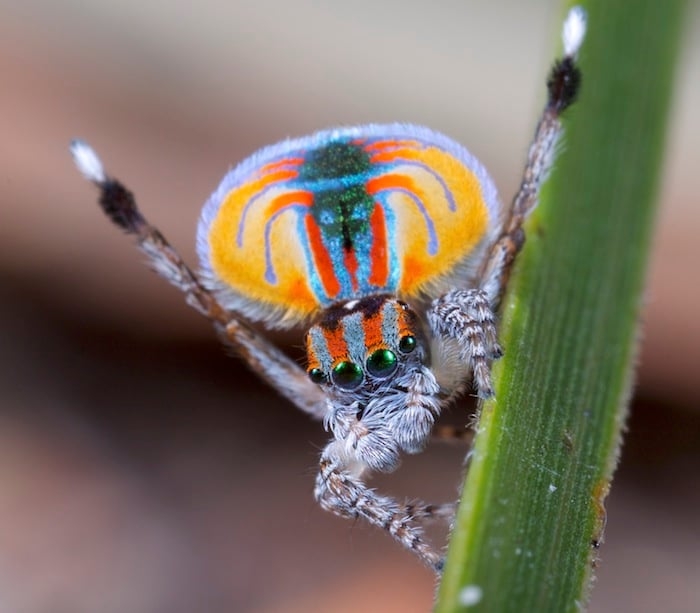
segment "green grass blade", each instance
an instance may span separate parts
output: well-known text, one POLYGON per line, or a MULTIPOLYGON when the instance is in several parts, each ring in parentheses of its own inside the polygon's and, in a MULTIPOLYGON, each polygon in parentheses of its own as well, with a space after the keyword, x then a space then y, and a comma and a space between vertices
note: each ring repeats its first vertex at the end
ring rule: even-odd
POLYGON ((588 12, 588 33, 579 58, 584 78, 580 100, 566 113, 564 146, 537 210, 527 225, 528 241, 518 262, 502 310, 501 339, 507 354, 494 367, 497 398, 483 405, 474 451, 450 545, 436 610, 440 613, 468 610, 495 612, 563 612, 585 608, 593 563, 604 522, 604 501, 616 461, 630 388, 639 314, 662 158, 666 120, 685 2, 648 0, 632 3, 593 0, 581 3, 588 12))

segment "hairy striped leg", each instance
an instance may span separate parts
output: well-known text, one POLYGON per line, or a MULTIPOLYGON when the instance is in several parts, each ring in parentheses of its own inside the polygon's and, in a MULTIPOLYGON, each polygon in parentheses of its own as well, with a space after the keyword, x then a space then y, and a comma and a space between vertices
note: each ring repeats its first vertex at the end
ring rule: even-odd
POLYGON ((88 145, 81 141, 74 141, 71 145, 71 151, 77 166, 84 176, 100 189, 99 203, 106 215, 119 227, 136 238, 139 247, 147 256, 151 265, 158 274, 184 293, 187 303, 211 321, 224 342, 242 358, 255 373, 300 409, 318 419, 322 419, 328 411, 328 401, 320 388, 309 380, 307 374, 292 360, 268 342, 234 314, 224 309, 157 229, 148 222, 140 211, 133 195, 122 183, 106 174, 98 157, 88 145))
POLYGON ((333 439, 327 446, 322 454, 314 492, 315 498, 324 509, 345 518, 363 518, 371 524, 384 530, 407 549, 415 553, 424 563, 437 572, 441 571, 444 559, 425 539, 421 523, 426 520, 441 518, 452 518, 454 511, 454 505, 429 505, 422 503, 401 504, 392 498, 380 495, 365 485, 361 479, 362 473, 356 474, 351 469, 343 456, 341 444, 333 439))
POLYGON ((442 568, 442 555, 431 546, 424 537, 423 526, 426 522, 437 519, 452 520, 455 508, 454 504, 434 505, 416 501, 402 503, 390 497, 381 495, 366 486, 364 480, 372 471, 391 472, 398 467, 400 452, 417 453, 423 449, 431 435, 432 426, 441 409, 440 388, 432 374, 421 362, 422 356, 417 352, 412 354, 416 362, 404 362, 398 368, 403 370, 395 382, 377 393, 369 396, 355 396, 352 391, 337 391, 337 403, 326 424, 334 436, 322 453, 314 492, 317 500, 323 508, 343 517, 360 518, 385 531, 406 548, 416 554, 423 562, 436 571, 442 568))
POLYGON ((491 360, 499 358, 502 352, 497 340, 497 333, 494 315, 485 292, 478 289, 463 290, 457 288, 434 300, 426 315, 434 338, 438 339, 436 351, 438 361, 434 366, 441 371, 458 364, 466 366, 466 372, 457 369, 452 377, 455 383, 446 385, 449 388, 461 385, 468 374, 472 376, 474 389, 479 397, 487 398, 493 395, 490 371, 491 360))

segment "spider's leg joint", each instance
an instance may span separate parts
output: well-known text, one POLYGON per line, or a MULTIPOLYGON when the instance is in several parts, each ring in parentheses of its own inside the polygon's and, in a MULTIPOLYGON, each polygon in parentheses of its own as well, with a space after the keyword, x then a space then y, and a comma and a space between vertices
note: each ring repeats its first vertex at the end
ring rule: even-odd
POLYGON ((80 139, 73 139, 70 144, 70 151, 73 157, 74 162, 81 173, 87 180, 97 184, 102 183, 106 181, 106 176, 103 165, 99 157, 92 147, 84 141, 80 139))
POLYGON ((562 30, 562 35, 565 57, 576 57, 585 37, 587 22, 587 15, 585 9, 580 6, 575 6, 570 9, 565 20, 562 30))
POLYGON ((488 398, 494 394, 491 378, 490 367, 491 362, 502 355, 502 351, 498 343, 495 319, 487 294, 482 289, 454 289, 434 301, 427 314, 429 324, 436 342, 436 354, 434 358, 438 370, 449 370, 459 372, 460 366, 471 373, 475 390, 479 397, 488 398), (454 365, 455 358, 459 359, 459 365, 454 365))

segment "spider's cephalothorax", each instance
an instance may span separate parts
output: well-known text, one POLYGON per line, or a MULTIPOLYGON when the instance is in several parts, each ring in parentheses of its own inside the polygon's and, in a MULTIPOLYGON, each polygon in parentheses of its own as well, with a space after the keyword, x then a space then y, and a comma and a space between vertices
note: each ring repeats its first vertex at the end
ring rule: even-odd
POLYGON ((493 395, 489 364, 500 355, 494 316, 514 259, 524 242, 523 221, 536 204, 540 188, 551 166, 561 131, 560 115, 574 100, 580 80, 575 60, 586 27, 583 11, 573 8, 564 26, 565 57, 555 65, 548 81, 548 99, 528 155, 521 186, 510 207, 502 207, 487 171, 465 148, 441 134, 409 124, 371 125, 325 131, 265 148, 229 172, 204 206, 197 234, 197 248, 201 264, 201 280, 140 212, 130 191, 106 174, 94 151, 81 141, 72 143, 73 156, 84 175, 101 189, 100 205, 115 223, 135 236, 157 271, 186 294, 189 303, 212 320, 219 332, 255 372, 300 409, 323 421, 332 436, 321 456, 314 494, 323 507, 345 517, 360 517, 385 530, 437 571, 441 568, 441 555, 423 539, 422 522, 450 515, 453 505, 402 504, 365 486, 367 472, 394 470, 401 454, 421 451, 442 408, 470 384, 481 398, 493 395), (312 324, 306 335, 308 365, 305 371, 255 331, 240 316, 277 328, 312 324))
POLYGON ((331 408, 325 421, 337 441, 345 441, 349 455, 355 454, 357 460, 375 470, 391 470, 396 466, 400 451, 414 453, 421 450, 429 438, 433 423, 439 412, 438 388, 428 368, 428 348, 417 316, 407 304, 390 296, 375 295, 356 300, 327 309, 321 321, 309 330, 306 341, 309 377, 324 388, 331 402, 331 408), (411 403, 408 396, 426 381, 430 381, 432 393, 420 404, 411 403))

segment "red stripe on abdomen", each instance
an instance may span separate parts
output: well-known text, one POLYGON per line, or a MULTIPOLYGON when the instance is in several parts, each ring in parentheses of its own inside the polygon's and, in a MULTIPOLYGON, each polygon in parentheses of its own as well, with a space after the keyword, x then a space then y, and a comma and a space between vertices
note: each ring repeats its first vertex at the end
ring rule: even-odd
POLYGON ((353 292, 357 292, 358 286, 357 275, 358 267, 358 263, 354 247, 349 249, 344 249, 344 265, 350 276, 351 285, 353 292))
POLYGON ((373 239, 370 254, 371 267, 369 281, 373 286, 385 287, 388 280, 388 262, 387 243, 386 224, 383 207, 376 203, 370 219, 370 225, 373 239))
POLYGON ((307 214, 305 217, 305 226, 315 267, 327 296, 332 299, 340 292, 340 285, 335 275, 331 258, 322 240, 321 231, 311 215, 307 214))

